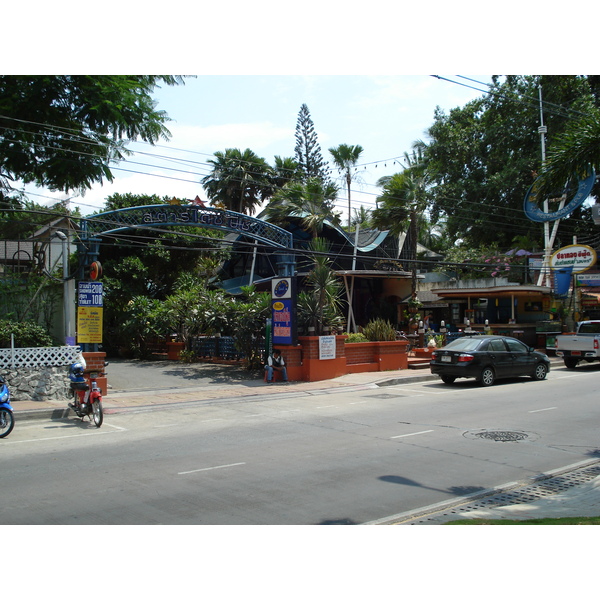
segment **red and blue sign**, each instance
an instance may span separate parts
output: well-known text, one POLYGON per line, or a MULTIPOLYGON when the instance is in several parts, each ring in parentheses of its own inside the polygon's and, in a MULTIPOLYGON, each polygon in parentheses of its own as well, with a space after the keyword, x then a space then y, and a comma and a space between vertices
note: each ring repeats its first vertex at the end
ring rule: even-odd
POLYGON ((273 344, 292 345, 296 343, 296 305, 295 282, 293 278, 272 279, 272 299, 271 303, 272 311, 272 336, 273 344))

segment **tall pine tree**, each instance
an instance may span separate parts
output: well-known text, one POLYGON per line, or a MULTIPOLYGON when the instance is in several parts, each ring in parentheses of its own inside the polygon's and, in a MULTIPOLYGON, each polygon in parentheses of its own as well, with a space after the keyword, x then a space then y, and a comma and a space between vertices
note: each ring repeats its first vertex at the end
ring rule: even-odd
POLYGON ((302 104, 298 117, 295 135, 296 142, 295 151, 295 158, 305 181, 311 178, 315 177, 321 180, 325 184, 330 183, 330 170, 322 156, 321 150, 307 104, 302 104))

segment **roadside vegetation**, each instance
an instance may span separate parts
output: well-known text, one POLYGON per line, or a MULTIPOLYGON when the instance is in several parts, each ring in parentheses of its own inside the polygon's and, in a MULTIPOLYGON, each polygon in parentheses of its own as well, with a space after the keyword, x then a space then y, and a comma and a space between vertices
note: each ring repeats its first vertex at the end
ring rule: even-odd
MULTIPOLYGON (((556 174, 576 176, 588 162, 600 173, 600 76, 498 76, 482 97, 448 112, 436 110, 425 141, 419 140, 405 153, 396 174, 380 179, 374 210, 351 206, 352 186, 360 181, 358 169, 363 146, 341 142, 322 154, 308 105, 301 105, 296 121, 294 156, 265 159, 248 148, 219 149, 209 161, 210 171, 201 181, 211 206, 251 215, 262 209, 270 220, 284 227, 298 224, 312 242, 300 259, 310 273, 300 294, 298 312, 302 326, 320 332, 338 330, 345 324, 341 290, 321 236, 324 221, 343 226, 335 207, 345 192, 348 209, 347 233, 374 226, 406 239, 409 260, 417 260, 417 242, 445 256, 437 268, 457 278, 507 276, 514 281, 523 281, 525 259, 508 250, 531 251, 543 247, 541 227, 523 216, 523 199, 533 181, 541 175, 551 190, 556 174), (549 130, 547 166, 542 169, 538 131, 540 115, 538 93, 543 88, 545 124, 549 130), (332 167, 342 185, 333 182, 332 167)), ((152 143, 169 138, 169 116, 155 106, 151 93, 157 85, 183 85, 184 77, 129 76, 0 76, 0 156, 6 157, 0 172, 0 239, 26 239, 42 225, 62 216, 77 224, 81 215, 64 201, 49 209, 33 203, 11 184, 16 181, 35 183, 68 193, 88 189, 92 183, 112 180, 111 167, 127 155, 127 141, 138 139, 152 143), (76 136, 55 137, 55 127, 75 132, 76 136), (76 165, 62 160, 66 152, 80 157, 76 165), (25 150, 17 156, 10 151, 16 139, 25 150), (65 104, 78 109, 64 112, 65 104)), ((230 255, 231 242, 219 231, 173 227, 161 230, 149 227, 101 239, 104 292, 105 350, 115 353, 125 349, 139 356, 148 356, 154 338, 174 335, 186 343, 186 359, 191 358, 191 339, 196 335, 235 333, 251 365, 259 362, 250 346, 259 335, 268 304, 265 296, 249 288, 236 297, 219 289, 220 266, 230 255)), ((0 317, 15 321, 33 319, 46 329, 59 306, 60 274, 35 271, 35 277, 5 271, 0 317)), ((561 221, 555 244, 566 245, 576 236, 579 243, 600 247, 600 238, 588 207, 583 206, 561 221)), ((189 203, 193 201, 153 195, 116 194, 107 198, 102 212, 150 204, 189 203)), ((365 328, 367 336, 390 338, 391 334, 381 322, 365 328)), ((416 269, 413 265, 413 296, 416 289, 416 269)))
POLYGON ((563 518, 545 518, 521 520, 501 519, 467 519, 449 522, 445 525, 600 525, 600 517, 565 517, 563 518))

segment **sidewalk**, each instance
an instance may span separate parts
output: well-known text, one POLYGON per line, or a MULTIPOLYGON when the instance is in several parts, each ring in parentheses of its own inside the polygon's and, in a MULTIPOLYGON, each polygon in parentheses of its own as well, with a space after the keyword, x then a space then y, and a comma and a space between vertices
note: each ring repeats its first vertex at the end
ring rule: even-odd
MULTIPOLYGON (((165 405, 274 395, 337 390, 341 388, 371 388, 383 385, 394 385, 399 382, 408 383, 438 379, 426 369, 351 374, 329 380, 311 382, 299 381, 286 384, 278 382, 268 385, 263 381, 262 373, 248 372, 234 365, 216 365, 209 363, 197 363, 189 364, 166 361, 115 361, 108 364, 107 371, 109 391, 102 399, 105 415, 130 409, 155 408, 165 405)), ((13 399, 13 406, 17 420, 65 418, 69 412, 66 401, 37 401, 13 399)))
MULTIPOLYGON (((250 373, 231 365, 193 364, 174 363, 169 361, 138 362, 133 361, 113 361, 107 368, 109 391, 102 401, 106 415, 132 410, 159 410, 165 407, 189 403, 200 403, 231 399, 300 394, 309 392, 334 393, 343 389, 354 390, 413 383, 439 379, 427 369, 409 369, 397 371, 351 374, 325 381, 264 384, 261 373, 250 373)), ((473 498, 461 498, 387 518, 375 524, 441 524, 453 520, 469 518, 524 519, 547 517, 586 516, 600 516, 600 459, 592 459, 555 473, 549 473, 535 482, 518 482, 473 498)), ((17 422, 35 419, 54 420, 74 416, 65 402, 37 402, 26 400, 14 400, 13 405, 17 422)), ((552 360, 558 366, 563 362, 552 360)))

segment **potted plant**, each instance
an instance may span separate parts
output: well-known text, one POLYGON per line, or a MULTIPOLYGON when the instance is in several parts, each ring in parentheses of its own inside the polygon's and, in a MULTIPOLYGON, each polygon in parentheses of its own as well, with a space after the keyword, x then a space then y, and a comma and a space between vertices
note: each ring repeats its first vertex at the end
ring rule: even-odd
POLYGON ((421 301, 415 296, 414 296, 409 299, 407 303, 408 307, 408 313, 413 314, 413 315, 419 312, 423 305, 421 301))

